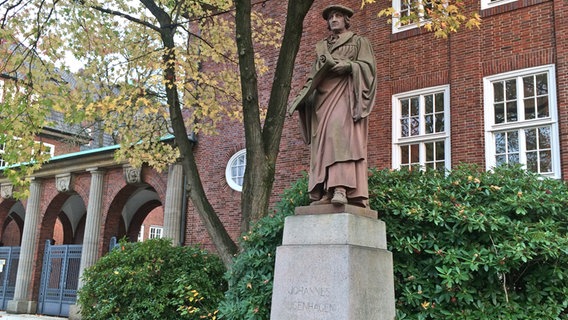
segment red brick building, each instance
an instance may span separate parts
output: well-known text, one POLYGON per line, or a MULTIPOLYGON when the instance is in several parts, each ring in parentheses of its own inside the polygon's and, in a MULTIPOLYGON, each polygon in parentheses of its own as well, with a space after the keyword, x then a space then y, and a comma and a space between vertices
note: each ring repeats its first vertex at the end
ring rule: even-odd
MULTIPOLYGON (((450 169, 462 162, 478 164, 488 169, 500 163, 517 162, 547 177, 565 179, 568 172, 568 106, 568 3, 563 0, 467 0, 467 10, 479 13, 483 20, 480 29, 458 31, 443 41, 415 26, 390 25, 375 14, 388 3, 383 2, 360 9, 360 0, 343 0, 338 2, 356 9, 350 29, 369 38, 374 48, 377 64, 378 90, 375 108, 370 116, 369 165, 378 168, 397 168, 413 165, 450 169)), ((112 237, 128 236, 132 240, 137 239, 146 218, 156 219, 143 228, 145 234, 152 227, 162 227, 162 234, 183 245, 197 244, 213 249, 205 228, 183 192, 183 176, 178 165, 171 166, 169 172, 159 173, 147 167, 136 170, 112 160, 113 147, 70 153, 57 153, 63 147, 53 142, 56 157, 39 172, 32 183, 30 199, 19 201, 12 199, 10 185, 1 179, 0 220, 3 224, 0 236, 6 247, 21 246, 20 266, 12 270, 17 276, 15 296, 5 296, 1 307, 20 313, 46 312, 41 293, 41 272, 46 240, 55 239, 56 244, 83 244, 80 260, 81 268, 91 264, 107 251, 112 237)), ((239 189, 245 164, 243 129, 239 123, 222 123, 217 136, 200 136, 195 150, 207 192, 216 210, 234 238, 238 238, 240 195, 239 189)), ((287 120, 282 139, 273 200, 308 168, 308 149, 301 141, 295 115, 287 120)), ((302 86, 315 58, 314 44, 328 33, 321 11, 330 1, 316 0, 304 23, 305 31, 294 74, 292 98, 302 86)), ((283 23, 286 1, 268 1, 257 7, 283 23)), ((271 74, 260 78, 263 102, 267 100, 271 74)), ((274 65, 277 52, 267 51, 262 54, 274 65)), ((404 2, 393 0, 394 9, 404 10, 404 2)))

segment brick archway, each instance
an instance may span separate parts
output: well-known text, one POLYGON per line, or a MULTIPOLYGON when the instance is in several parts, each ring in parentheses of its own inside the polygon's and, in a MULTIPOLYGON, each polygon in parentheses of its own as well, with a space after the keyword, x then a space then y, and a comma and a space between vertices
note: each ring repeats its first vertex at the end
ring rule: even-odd
POLYGON ((162 206, 161 202, 157 200, 152 200, 145 203, 139 208, 131 221, 127 234, 129 241, 133 242, 137 240, 138 234, 141 226, 148 215, 151 211, 158 207, 162 206))
POLYGON ((2 229, 2 233, 1 242, 2 246, 20 246, 21 244, 24 220, 17 214, 11 213, 4 221, 2 229))

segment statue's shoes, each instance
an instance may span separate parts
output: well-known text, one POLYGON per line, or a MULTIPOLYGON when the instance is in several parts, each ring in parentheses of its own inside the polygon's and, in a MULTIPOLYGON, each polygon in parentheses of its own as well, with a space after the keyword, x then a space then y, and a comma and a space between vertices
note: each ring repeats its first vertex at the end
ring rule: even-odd
POLYGON ((311 205, 319 205, 330 204, 331 202, 331 198, 328 194, 324 194, 320 200, 318 200, 314 201, 309 204, 311 205))
POLYGON ((348 203, 346 192, 345 188, 340 187, 336 187, 334 191, 334 194, 332 200, 331 198, 331 203, 333 204, 340 205, 344 205, 348 203))

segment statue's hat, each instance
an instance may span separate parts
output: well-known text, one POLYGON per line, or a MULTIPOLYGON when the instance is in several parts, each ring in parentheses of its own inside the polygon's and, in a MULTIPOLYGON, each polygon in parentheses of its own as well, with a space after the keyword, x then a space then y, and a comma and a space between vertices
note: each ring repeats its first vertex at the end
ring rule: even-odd
POLYGON ((322 17, 326 20, 328 20, 328 18, 329 14, 333 11, 339 11, 341 12, 348 17, 350 17, 355 13, 352 9, 342 5, 330 5, 325 8, 322 13, 322 17))

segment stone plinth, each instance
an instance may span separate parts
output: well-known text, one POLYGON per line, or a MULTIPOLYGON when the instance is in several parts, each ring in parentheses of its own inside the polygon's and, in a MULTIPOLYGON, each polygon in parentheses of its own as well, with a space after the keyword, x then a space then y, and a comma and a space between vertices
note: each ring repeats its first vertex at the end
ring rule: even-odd
MULTIPOLYGON (((392 255, 386 248, 385 222, 348 212, 325 214, 320 212, 323 206, 301 207, 301 213, 287 218, 285 222, 283 244, 277 250, 272 301, 271 320, 391 320, 395 318, 394 284, 393 280, 392 255), (316 214, 308 214, 309 208, 315 208, 316 214)), ((350 206, 344 206, 345 211, 350 211, 350 206)))

